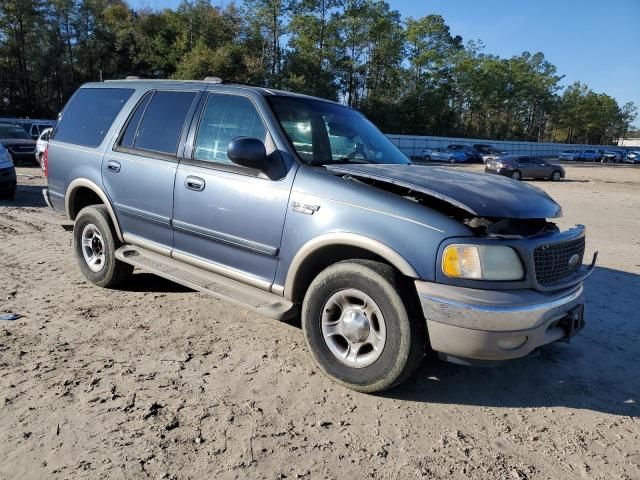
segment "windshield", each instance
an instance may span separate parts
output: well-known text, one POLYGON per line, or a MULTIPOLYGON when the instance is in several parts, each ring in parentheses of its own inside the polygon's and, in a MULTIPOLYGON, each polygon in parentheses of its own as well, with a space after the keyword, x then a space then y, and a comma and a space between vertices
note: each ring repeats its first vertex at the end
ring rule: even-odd
POLYGON ((25 139, 31 139, 31 137, 25 132, 23 128, 15 126, 7 125, 0 125, 0 138, 25 139))
POLYGON ((305 162, 312 165, 320 165, 345 163, 407 164, 411 163, 364 115, 352 109, 324 101, 291 97, 267 97, 282 127, 300 158, 305 162))

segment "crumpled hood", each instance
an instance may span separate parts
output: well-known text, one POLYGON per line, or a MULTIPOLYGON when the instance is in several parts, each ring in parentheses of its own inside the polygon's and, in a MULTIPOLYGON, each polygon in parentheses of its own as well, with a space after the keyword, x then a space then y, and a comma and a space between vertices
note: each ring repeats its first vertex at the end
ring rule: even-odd
POLYGON ((519 219, 540 218, 556 218, 562 216, 562 209, 552 198, 539 188, 501 176, 458 171, 452 168, 448 168, 413 165, 367 164, 326 165, 327 170, 335 174, 342 174, 384 182, 407 188, 437 198, 469 212, 478 217, 494 217, 519 219))

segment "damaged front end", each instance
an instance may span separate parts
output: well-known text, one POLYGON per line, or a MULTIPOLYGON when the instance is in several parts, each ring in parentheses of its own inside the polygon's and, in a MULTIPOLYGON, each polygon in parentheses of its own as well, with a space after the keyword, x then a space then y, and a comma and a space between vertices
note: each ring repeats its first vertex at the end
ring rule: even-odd
POLYGON ((487 364, 524 356, 540 346, 557 341, 566 341, 584 327, 584 297, 582 281, 594 271, 597 252, 589 265, 583 265, 585 250, 585 227, 580 225, 562 232, 551 220, 562 215, 561 207, 544 192, 538 188, 508 179, 447 169, 406 165, 358 165, 328 166, 332 173, 394 194, 452 218, 467 226, 472 236, 447 238, 440 245, 435 259, 436 269, 435 281, 416 280, 416 288, 427 324, 431 346, 445 359, 460 363, 487 364), (509 261, 513 268, 504 268, 509 261))

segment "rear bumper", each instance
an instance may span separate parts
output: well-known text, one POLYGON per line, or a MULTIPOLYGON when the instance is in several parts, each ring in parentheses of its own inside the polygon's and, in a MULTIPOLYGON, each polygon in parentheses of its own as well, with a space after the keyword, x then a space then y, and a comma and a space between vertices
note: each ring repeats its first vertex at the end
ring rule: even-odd
POLYGON ((432 349, 438 352, 448 360, 469 363, 488 363, 523 357, 542 345, 569 338, 583 327, 584 294, 582 284, 557 292, 540 292, 532 290, 479 290, 418 281, 416 286, 427 324, 432 349))

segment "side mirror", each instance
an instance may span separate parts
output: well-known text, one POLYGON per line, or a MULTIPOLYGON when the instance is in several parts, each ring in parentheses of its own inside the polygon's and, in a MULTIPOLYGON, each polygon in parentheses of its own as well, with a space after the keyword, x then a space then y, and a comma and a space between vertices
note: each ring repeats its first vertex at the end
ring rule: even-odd
POLYGON ((267 158, 266 149, 264 143, 259 139, 248 137, 236 137, 229 145, 227 151, 228 158, 234 163, 238 165, 262 171, 266 170, 267 158))

